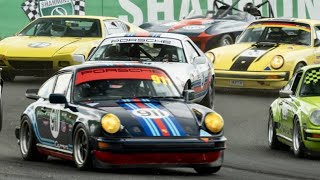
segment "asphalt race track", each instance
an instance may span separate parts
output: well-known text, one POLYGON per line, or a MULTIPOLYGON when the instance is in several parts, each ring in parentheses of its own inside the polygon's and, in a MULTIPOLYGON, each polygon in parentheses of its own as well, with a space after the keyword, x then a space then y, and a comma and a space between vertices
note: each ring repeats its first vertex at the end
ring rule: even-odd
POLYGON ((0 180, 5 179, 70 179, 105 179, 115 180, 120 179, 140 180, 149 179, 173 180, 180 179, 186 180, 189 179, 223 179, 227 180, 236 179, 253 179, 257 180, 264 179, 319 179, 320 175, 320 158, 312 158, 298 159, 293 156, 291 152, 284 150, 274 151, 267 148, 267 121, 268 107, 275 97, 274 95, 243 93, 230 92, 226 94, 225 92, 217 92, 215 103, 215 110, 224 116, 225 123, 225 134, 228 139, 224 166, 217 174, 209 176, 200 176, 195 173, 193 169, 185 168, 127 169, 116 169, 98 170, 86 172, 77 170, 72 162, 51 158, 46 162, 27 162, 22 160, 14 134, 14 129, 19 123, 19 119, 22 112, 28 104, 33 101, 24 97, 25 90, 29 88, 38 88, 46 78, 21 77, 17 77, 14 83, 5 83, 3 98, 4 110, 4 120, 3 129, 0 135, 0 180))

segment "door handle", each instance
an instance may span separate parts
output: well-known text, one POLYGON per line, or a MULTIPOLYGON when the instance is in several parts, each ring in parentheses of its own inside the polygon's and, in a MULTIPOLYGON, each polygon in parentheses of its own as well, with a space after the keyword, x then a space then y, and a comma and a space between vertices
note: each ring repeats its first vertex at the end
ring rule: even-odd
POLYGON ((42 107, 40 110, 43 112, 46 112, 47 108, 46 107, 42 107))

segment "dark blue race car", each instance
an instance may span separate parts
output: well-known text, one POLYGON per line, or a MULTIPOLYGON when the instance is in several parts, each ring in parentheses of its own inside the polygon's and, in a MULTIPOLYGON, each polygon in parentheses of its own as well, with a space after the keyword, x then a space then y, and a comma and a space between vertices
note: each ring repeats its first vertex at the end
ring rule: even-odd
POLYGON ((221 116, 212 110, 201 105, 190 103, 188 99, 193 97, 192 89, 184 92, 184 99, 166 72, 159 68, 140 64, 113 64, 94 62, 65 68, 61 70, 43 84, 39 90, 28 90, 26 96, 37 101, 28 106, 21 116, 21 125, 15 132, 19 141, 21 154, 24 160, 46 160, 48 156, 52 156, 74 161, 79 169, 85 169, 93 167, 114 167, 145 165, 185 166, 194 168, 198 173, 205 174, 216 173, 222 165, 226 139, 223 135, 224 122, 221 116))

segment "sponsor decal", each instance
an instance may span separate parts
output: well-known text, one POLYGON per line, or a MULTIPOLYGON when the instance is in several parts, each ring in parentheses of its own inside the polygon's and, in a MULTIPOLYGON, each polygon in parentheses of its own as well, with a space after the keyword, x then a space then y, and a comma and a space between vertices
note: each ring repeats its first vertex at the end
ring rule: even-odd
POLYGON ((177 22, 168 22, 170 23, 165 23, 160 26, 163 26, 170 27, 175 25, 179 23, 177 22))
POLYGON ((32 43, 28 44, 28 47, 35 48, 42 48, 47 47, 51 45, 51 43, 45 42, 34 42, 36 43, 32 43))
POLYGON ((74 9, 73 0, 41 0, 37 3, 39 3, 39 11, 41 15, 41 16, 56 15, 71 15, 74 13, 74 9))
POLYGON ((187 26, 183 27, 183 29, 188 30, 196 30, 203 29, 207 26, 199 25, 190 25, 192 26, 187 26))
POLYGON ((139 109, 135 109, 131 112, 136 116, 137 116, 145 118, 165 118, 169 116, 170 115, 169 112, 159 109, 143 108, 139 109))
POLYGON ((66 122, 64 121, 62 121, 61 124, 61 132, 64 132, 65 134, 67 127, 66 122))
POLYGON ((96 68, 94 69, 90 69, 84 70, 77 72, 76 79, 76 85, 86 82, 90 81, 106 79, 137 79, 154 80, 151 78, 159 77, 160 82, 165 82, 169 84, 168 78, 166 74, 162 71, 157 69, 147 68, 96 68))

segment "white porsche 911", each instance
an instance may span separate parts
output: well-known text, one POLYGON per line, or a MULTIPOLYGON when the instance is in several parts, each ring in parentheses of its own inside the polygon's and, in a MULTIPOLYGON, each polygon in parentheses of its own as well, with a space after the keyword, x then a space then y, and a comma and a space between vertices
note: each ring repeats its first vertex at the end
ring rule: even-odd
MULTIPOLYGON (((168 33, 141 33, 131 34, 117 34, 110 36, 102 41, 102 42, 89 57, 88 61, 110 61, 115 61, 143 63, 148 63, 166 70, 177 86, 181 93, 185 90, 194 90, 194 97, 192 102, 196 102, 208 107, 209 108, 213 108, 214 92, 214 70, 211 62, 199 48, 195 45, 191 39, 183 35, 168 33)), ((156 78, 156 82, 163 83, 169 83, 160 77, 153 76, 156 78)))

